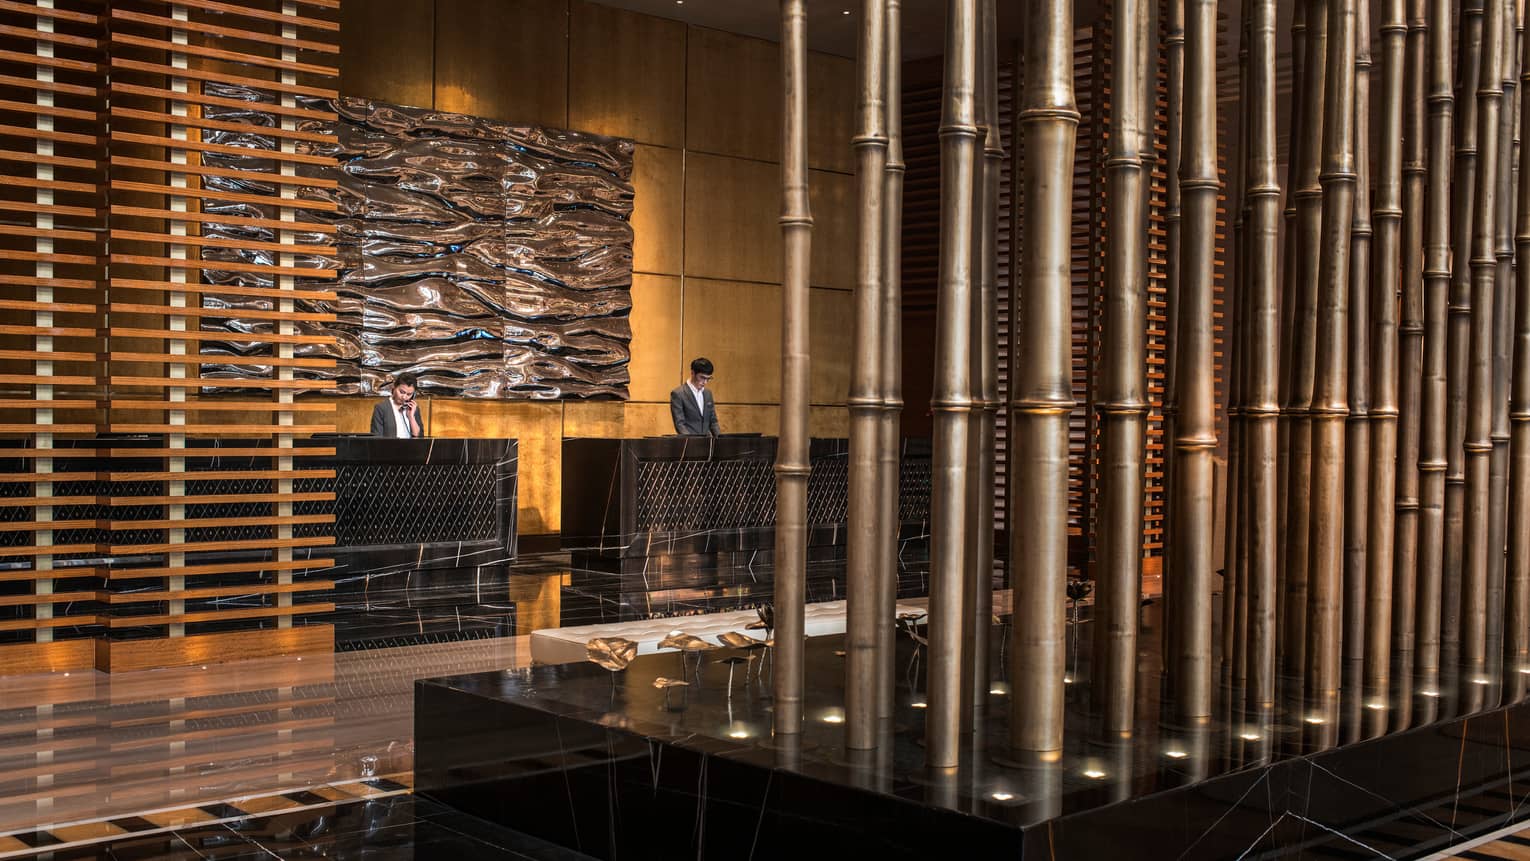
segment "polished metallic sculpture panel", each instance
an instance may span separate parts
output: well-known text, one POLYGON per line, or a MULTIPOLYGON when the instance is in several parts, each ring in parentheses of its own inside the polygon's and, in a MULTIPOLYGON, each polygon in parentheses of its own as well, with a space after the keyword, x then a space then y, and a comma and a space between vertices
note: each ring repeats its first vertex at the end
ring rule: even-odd
MULTIPOLYGON (((343 97, 339 102, 311 101, 307 106, 337 112, 339 121, 312 125, 336 131, 337 145, 298 145, 338 156, 341 166, 308 168, 314 177, 338 179, 338 187, 304 192, 337 205, 337 212, 320 215, 338 227, 339 273, 336 281, 303 281, 302 287, 337 290, 337 301, 299 302, 296 311, 333 312, 335 323, 298 322, 298 334, 322 332, 336 336, 336 345, 298 345, 298 356, 336 358, 335 369, 300 369, 300 374, 335 378, 342 394, 367 394, 385 390, 394 375, 412 370, 427 393, 486 398, 623 398, 627 397, 631 298, 633 188, 631 184, 633 145, 630 141, 343 97)), ((207 109, 208 116, 261 114, 252 90, 209 84, 209 93, 253 102, 252 109, 207 109)), ((273 141, 256 135, 209 131, 207 141, 269 150, 273 141)), ((269 300, 208 296, 205 302, 236 309, 271 310, 269 300)), ((206 324, 241 332, 268 331, 270 321, 230 319, 206 324)), ((270 252, 206 248, 203 257, 245 261, 270 252)), ((253 284, 250 272, 208 273, 220 283, 253 284)), ((249 231, 207 224, 205 234, 250 239, 249 231)), ((218 374, 232 378, 257 376, 262 368, 221 366, 218 374)), ((208 343, 203 353, 244 352, 244 343, 208 343)), ((248 204, 209 202, 208 208, 257 215, 248 204)), ((216 157, 248 169, 255 157, 216 157)), ((238 192, 237 182, 220 181, 229 192, 238 192)))

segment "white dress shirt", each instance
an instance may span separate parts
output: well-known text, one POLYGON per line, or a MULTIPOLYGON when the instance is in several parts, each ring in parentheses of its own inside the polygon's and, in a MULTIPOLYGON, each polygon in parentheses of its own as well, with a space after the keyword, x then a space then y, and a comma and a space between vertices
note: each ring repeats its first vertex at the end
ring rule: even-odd
POLYGON ((401 407, 390 398, 389 401, 393 416, 397 438, 412 438, 414 435, 401 407))
POLYGON ((687 385, 693 393, 696 403, 698 411, 698 415, 705 419, 704 396, 704 390, 696 388, 693 382, 688 380, 687 385))

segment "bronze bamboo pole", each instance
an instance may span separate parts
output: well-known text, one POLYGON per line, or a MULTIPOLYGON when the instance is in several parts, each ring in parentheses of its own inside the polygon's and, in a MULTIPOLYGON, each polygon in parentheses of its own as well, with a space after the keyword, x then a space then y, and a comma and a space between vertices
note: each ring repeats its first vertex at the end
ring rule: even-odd
POLYGON ((1013 749, 1055 755, 1062 748, 1068 500, 1068 420, 1074 404, 1071 385, 1071 219, 1074 157, 1079 116, 1073 94, 1073 0, 1029 0, 1025 7, 1025 52, 1020 117, 1025 154, 1022 177, 1024 208, 1022 279, 1009 307, 1025 309, 1011 353, 1009 484, 1015 489, 1009 520, 1009 561, 1013 600, 1010 742, 1013 749))
POLYGON ((1277 516, 1276 444, 1279 307, 1276 274, 1279 250, 1280 194, 1276 170, 1276 0, 1252 0, 1250 13, 1249 171, 1245 179, 1250 212, 1245 250, 1248 262, 1248 391, 1244 406, 1248 520, 1248 636, 1247 703, 1251 723, 1262 723, 1275 703, 1275 636, 1277 516))
POLYGON ((1405 41, 1408 32, 1403 0, 1385 0, 1381 28, 1381 106, 1376 180, 1374 265, 1371 272, 1369 309, 1372 321, 1371 353, 1354 360, 1371 365, 1371 458, 1368 470, 1369 493, 1372 504, 1355 527, 1364 522, 1368 532, 1363 693, 1366 718, 1362 737, 1377 737, 1386 731, 1391 663, 1395 520, 1397 439, 1399 243, 1403 217, 1403 164, 1405 41))
POLYGON ((1288 498, 1285 491, 1289 487, 1291 415, 1289 411, 1294 370, 1293 366, 1296 296, 1300 292, 1296 286, 1298 243, 1296 193, 1304 181, 1306 135, 1300 131, 1307 127, 1304 110, 1306 39, 1306 0, 1296 0, 1290 33, 1292 81, 1290 94, 1289 149, 1285 203, 1283 214, 1284 231, 1281 272, 1278 393, 1279 413, 1277 421, 1277 520, 1276 619, 1276 640, 1281 655, 1288 640, 1285 631, 1285 600, 1288 565, 1286 541, 1289 535, 1288 498))
POLYGON ((1355 0, 1330 0, 1322 150, 1322 219, 1316 328, 1315 376, 1311 412, 1312 463, 1309 544, 1308 635, 1306 689, 1310 712, 1305 716, 1320 747, 1333 743, 1338 715, 1343 558, 1344 436, 1347 410, 1346 346, 1350 235, 1356 182, 1354 136, 1355 0))
POLYGON ((968 585, 965 591, 963 675, 964 683, 964 729, 970 732, 985 713, 990 685, 989 639, 992 614, 992 587, 994 560, 995 438, 998 401, 997 261, 998 257, 997 231, 1000 177, 1004 156, 998 124, 997 67, 997 23, 996 0, 979 0, 977 123, 982 141, 982 159, 974 195, 976 236, 973 244, 976 287, 972 292, 972 356, 974 419, 969 425, 969 541, 967 547, 968 585))
POLYGON ((1285 411, 1288 416, 1287 530, 1285 536, 1285 619, 1281 649, 1289 705, 1299 704, 1307 659, 1309 612, 1309 535, 1311 522, 1312 440, 1311 428, 1315 377, 1317 303, 1324 188, 1320 184, 1325 82, 1328 76, 1329 5, 1339 0, 1308 0, 1305 9, 1305 56, 1301 122, 1297 127, 1300 171, 1294 193, 1296 200, 1294 296, 1290 341, 1291 359, 1285 411))
POLYGON ((1503 95, 1502 76, 1504 0, 1487 0, 1482 30, 1479 68, 1476 185, 1472 208, 1471 283, 1468 382, 1465 428, 1463 554, 1460 651, 1462 666, 1459 694, 1463 714, 1481 708, 1487 683, 1485 652, 1489 550, 1489 484, 1490 480, 1493 310, 1497 269, 1494 220, 1497 210, 1499 129, 1503 95))
POLYGON ((1210 716, 1212 692, 1212 633, 1213 455, 1217 444, 1214 415, 1213 273, 1215 250, 1214 229, 1219 183, 1216 170, 1216 0, 1187 0, 1185 17, 1184 150, 1180 169, 1183 212, 1179 330, 1176 344, 1181 393, 1175 440, 1174 481, 1171 500, 1177 523, 1172 555, 1183 627, 1174 659, 1174 715, 1185 723, 1200 723, 1210 716))
MULTIPOLYGON (((1516 246, 1513 358, 1510 388, 1512 400, 1510 412, 1511 430, 1508 499, 1508 552, 1506 564, 1504 661, 1505 700, 1522 702, 1527 692, 1527 672, 1530 668, 1530 172, 1523 163, 1530 147, 1521 147, 1517 185, 1516 246)), ((1519 91, 1522 117, 1530 114, 1530 56, 1522 56, 1519 91)), ((1530 52, 1530 39, 1523 39, 1522 51, 1530 52)))
MULTIPOLYGON (((1478 118, 1484 0, 1464 0, 1460 11, 1459 34, 1455 164, 1452 185, 1452 275, 1447 329, 1445 522, 1441 602, 1440 665, 1442 672, 1456 678, 1460 669, 1466 487, 1465 466, 1466 414, 1470 366, 1472 278, 1468 262, 1471 258, 1480 139, 1478 118)), ((1443 717, 1455 714, 1458 689, 1448 683, 1441 686, 1443 717)))
POLYGON ((1491 355, 1491 450, 1489 463, 1487 620, 1485 636, 1486 676, 1491 681, 1489 707, 1497 704, 1502 676, 1504 591, 1509 434, 1508 395, 1511 342, 1513 335, 1513 177, 1514 141, 1518 126, 1518 104, 1515 99, 1517 71, 1517 3, 1507 0, 1501 58, 1502 106, 1500 115, 1494 232, 1495 273, 1491 355))
POLYGON ((886 0, 886 54, 885 88, 888 146, 884 174, 883 226, 882 245, 884 283, 881 326, 884 349, 880 358, 880 377, 883 406, 879 421, 879 471, 880 519, 886 529, 879 550, 877 619, 879 667, 877 696, 878 718, 884 722, 892 717, 895 699, 895 624, 900 542, 900 424, 902 408, 902 340, 901 263, 902 204, 905 167, 902 142, 901 85, 901 0, 886 0))
POLYGON ((973 182, 978 130, 975 117, 977 0, 951 0, 948 9, 942 115, 939 133, 941 158, 939 291, 937 303, 936 364, 932 410, 935 418, 932 477, 932 540, 930 584, 928 705, 925 718, 926 764, 935 769, 957 766, 961 703, 962 627, 963 594, 968 571, 964 561, 966 534, 970 526, 967 503, 969 421, 972 408, 971 353, 973 182))
POLYGON ((807 553, 807 492, 810 472, 808 411, 810 402, 809 301, 812 219, 810 212, 807 157, 806 0, 782 0, 782 96, 783 100, 782 213, 779 221, 783 239, 782 387, 779 440, 776 463, 777 500, 775 545, 776 571, 774 600, 777 647, 772 675, 775 734, 792 737, 801 732, 804 670, 806 561, 807 553))
MULTIPOLYGON (((1175 345, 1178 339, 1179 300, 1181 277, 1181 231, 1182 208, 1180 174, 1183 134, 1183 90, 1185 15, 1185 0, 1166 0, 1165 27, 1165 49, 1167 91, 1166 209, 1165 213, 1166 273, 1165 316, 1166 348, 1162 402, 1162 438, 1171 443, 1164 446, 1163 497, 1172 499, 1174 450, 1171 442, 1175 438, 1179 396, 1178 371, 1175 345)), ((1177 639, 1180 628, 1174 591, 1176 578, 1169 549, 1174 543, 1175 515, 1170 505, 1165 507, 1163 534, 1163 552, 1160 580, 1163 608, 1160 624, 1162 632, 1162 661, 1164 676, 1170 676, 1170 656, 1177 652, 1177 639)), ((1173 679, 1167 678, 1167 683, 1172 691, 1173 679)))
MULTIPOLYGON (((1371 242, 1369 157, 1362 155, 1354 159, 1355 175, 1349 257, 1347 382, 1349 414, 1346 419, 1343 461, 1344 512, 1341 613, 1342 623, 1341 737, 1346 743, 1360 739, 1368 604, 1368 581, 1371 436, 1371 312, 1371 242)), ((1362 153, 1368 153, 1370 136, 1370 76, 1372 65, 1369 32, 1369 0, 1362 0, 1356 5, 1353 134, 1354 146, 1362 153)))
POLYGON ((1103 713, 1103 729, 1108 737, 1130 737, 1133 725, 1137 655, 1136 642, 1141 586, 1143 479, 1147 406, 1145 388, 1146 282, 1141 263, 1146 253, 1143 213, 1144 177, 1142 157, 1145 58, 1137 54, 1142 45, 1135 35, 1146 23, 1141 0, 1113 0, 1113 24, 1118 37, 1113 40, 1111 62, 1116 74, 1111 110, 1111 134, 1106 162, 1107 206, 1106 286, 1103 314, 1102 372, 1098 404, 1101 411, 1100 454, 1101 483, 1098 514, 1095 670, 1091 685, 1103 713))
POLYGON ((1399 341, 1396 400, 1398 404, 1392 622, 1392 664, 1389 726, 1394 730, 1407 727, 1411 721, 1415 642, 1419 509, 1419 446, 1424 327, 1423 294, 1423 241, 1425 214, 1425 101, 1428 31, 1427 0, 1408 0, 1408 25, 1405 46, 1402 138, 1404 145, 1402 205, 1399 341))
POLYGON ((1450 288, 1450 200, 1453 98, 1450 59, 1450 0, 1430 0, 1427 175, 1424 274, 1425 324, 1422 366, 1420 450, 1420 506, 1418 524, 1418 595, 1415 631, 1418 724, 1432 722, 1439 713, 1440 638, 1443 570, 1446 437, 1447 312, 1450 288))
MULTIPOLYGON (((1221 676, 1226 693, 1221 704, 1228 721, 1242 701, 1239 685, 1243 682, 1242 640, 1247 611, 1246 570, 1239 559, 1244 522, 1242 410, 1245 356, 1246 262, 1245 258, 1246 200, 1243 195, 1246 166, 1248 130, 1247 101, 1240 103, 1237 113, 1237 134, 1231 194, 1236 196, 1236 214, 1233 221, 1233 278, 1226 305, 1230 332, 1226 411, 1226 476, 1224 492, 1223 577, 1221 676)), ((1241 22, 1238 55, 1238 81, 1241 89, 1247 79, 1248 45, 1248 0, 1242 0, 1240 12, 1241 22)))
POLYGON ((854 142, 857 164, 858 205, 857 282, 855 294, 856 324, 848 404, 851 424, 847 529, 847 599, 845 711, 846 747, 857 751, 876 747, 878 672, 883 663, 877 652, 880 637, 877 614, 881 581, 877 567, 882 556, 881 543, 879 469, 880 415, 884 406, 880 386, 882 344, 883 283, 881 230, 887 140, 885 123, 885 0, 864 0, 862 12, 858 63, 859 95, 859 126, 854 142))

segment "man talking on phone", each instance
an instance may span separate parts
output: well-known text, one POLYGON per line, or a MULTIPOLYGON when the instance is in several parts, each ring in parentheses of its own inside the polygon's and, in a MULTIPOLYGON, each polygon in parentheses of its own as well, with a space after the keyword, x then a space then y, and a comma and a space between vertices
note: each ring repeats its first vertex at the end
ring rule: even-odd
POLYGON ((423 430, 415 397, 418 380, 414 374, 406 373, 397 377, 388 400, 376 404, 372 415, 370 432, 372 436, 404 439, 423 437, 423 430))

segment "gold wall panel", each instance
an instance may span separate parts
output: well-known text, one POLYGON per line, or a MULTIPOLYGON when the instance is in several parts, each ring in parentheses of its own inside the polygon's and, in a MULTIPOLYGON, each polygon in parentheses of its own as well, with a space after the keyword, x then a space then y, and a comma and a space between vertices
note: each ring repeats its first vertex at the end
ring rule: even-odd
POLYGON ((858 228, 856 219, 857 189, 856 178, 852 175, 814 170, 809 175, 811 212, 814 218, 811 255, 810 282, 813 286, 847 290, 855 289, 855 253, 858 228))
POLYGON ((855 60, 811 52, 808 56, 807 128, 808 134, 809 164, 811 168, 853 173, 855 169, 855 159, 851 142, 855 132, 857 101, 855 60))
POLYGON ((852 339, 849 335, 854 329, 854 294, 850 292, 815 288, 810 291, 810 401, 814 404, 844 404, 848 396, 852 356, 852 339))
POLYGON ((675 433, 667 400, 663 403, 628 403, 625 415, 623 436, 629 438, 639 438, 649 436, 660 436, 675 433))
POLYGON ((418 107, 433 107, 433 82, 435 1, 431 0, 365 0, 341 4, 339 91, 344 95, 363 97, 418 107))
POLYGON ((564 404, 562 437, 567 438, 622 438, 625 434, 625 423, 626 403, 614 401, 571 401, 564 404))
POLYGON ((629 394, 632 401, 667 402, 670 390, 684 378, 689 359, 681 353, 681 279, 671 276, 635 274, 633 278, 631 324, 632 331, 629 394))
POLYGON ((684 287, 684 309, 683 356, 688 357, 705 356, 714 362, 717 377, 712 384, 723 432, 744 430, 730 425, 723 411, 724 403, 747 404, 779 404, 781 389, 780 345, 781 333, 781 288, 777 285, 687 278, 684 287))
POLYGON ((810 412, 810 436, 816 438, 844 439, 849 437, 849 416, 847 407, 842 406, 813 406, 810 412))
POLYGON ((634 208, 631 220, 634 235, 633 248, 633 271, 637 272, 681 274, 683 261, 683 216, 685 177, 685 153, 681 150, 639 144, 635 147, 633 180, 634 192, 634 208))
POLYGON ((693 26, 689 31, 686 46, 686 145, 687 150, 778 162, 781 143, 780 47, 775 43, 693 26))
POLYGON ((544 534, 559 531, 561 492, 561 451, 563 404, 559 402, 524 402, 439 399, 435 402, 430 431, 433 436, 451 438, 514 438, 519 440, 519 533, 524 534, 544 534))
POLYGON ((778 405, 738 404, 728 404, 719 399, 717 406, 720 422, 724 431, 730 433, 758 433, 775 437, 779 433, 780 413, 778 405))
MULTIPOLYGON (((370 423, 372 412, 379 398, 347 397, 330 398, 336 405, 334 423, 339 433, 369 433, 370 423)), ((429 398, 422 399, 421 418, 423 424, 428 420, 430 407, 429 398)))
POLYGON ((780 169, 776 164, 688 152, 686 160, 684 257, 686 275, 778 284, 781 279, 782 246, 778 222, 779 208, 780 169))
POLYGON ((575 0, 570 7, 569 43, 568 126, 577 130, 630 138, 638 142, 679 149, 685 146, 686 27, 683 23, 575 0))
POLYGON ((434 108, 519 123, 568 128, 568 0, 436 0, 434 108))

